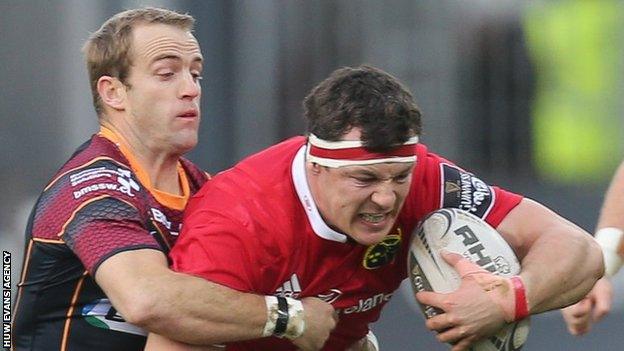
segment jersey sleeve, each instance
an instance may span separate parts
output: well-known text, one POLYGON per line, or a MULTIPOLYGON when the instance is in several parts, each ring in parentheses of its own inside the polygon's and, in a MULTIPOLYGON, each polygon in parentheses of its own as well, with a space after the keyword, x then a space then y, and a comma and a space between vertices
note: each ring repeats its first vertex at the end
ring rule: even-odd
POLYGON ((79 258, 90 273, 94 276, 97 269, 102 262, 116 254, 125 251, 141 249, 151 249, 162 250, 157 242, 143 226, 138 210, 130 204, 114 197, 104 197, 91 202, 80 209, 68 224, 63 235, 65 242, 79 258))
POLYGON ((145 248, 162 250, 147 228, 146 206, 144 198, 146 190, 141 187, 130 170, 113 160, 104 158, 72 169, 53 180, 45 189, 37 205, 35 224, 32 229, 33 238, 65 243, 81 261, 87 270, 93 275, 103 261, 119 252, 145 248))
POLYGON ((494 227, 498 226, 508 213, 522 201, 522 196, 495 186, 487 184, 474 174, 459 167, 453 163, 429 152, 418 170, 411 191, 416 196, 412 196, 412 206, 420 207, 421 213, 425 214, 440 208, 458 208, 471 213, 483 219, 494 227), (418 190, 419 186, 424 187, 426 191, 418 190))

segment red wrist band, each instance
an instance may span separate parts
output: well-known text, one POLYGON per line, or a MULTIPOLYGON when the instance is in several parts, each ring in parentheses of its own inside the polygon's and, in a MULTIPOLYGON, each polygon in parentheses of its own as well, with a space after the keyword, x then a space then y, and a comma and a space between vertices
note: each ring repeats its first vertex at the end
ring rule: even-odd
POLYGON ((515 298, 515 313, 514 320, 517 321, 521 320, 525 318, 529 315, 528 306, 528 301, 526 296, 526 292, 524 284, 520 276, 514 276, 510 278, 514 288, 515 298))

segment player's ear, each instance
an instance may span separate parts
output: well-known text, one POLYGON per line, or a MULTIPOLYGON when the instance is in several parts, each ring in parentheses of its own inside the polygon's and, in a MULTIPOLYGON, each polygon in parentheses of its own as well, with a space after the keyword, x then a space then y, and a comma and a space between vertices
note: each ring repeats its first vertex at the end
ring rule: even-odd
POLYGON ((97 86, 98 93, 104 105, 107 105, 112 108, 116 110, 125 110, 126 92, 126 86, 118 79, 114 77, 108 76, 102 76, 98 79, 97 86))

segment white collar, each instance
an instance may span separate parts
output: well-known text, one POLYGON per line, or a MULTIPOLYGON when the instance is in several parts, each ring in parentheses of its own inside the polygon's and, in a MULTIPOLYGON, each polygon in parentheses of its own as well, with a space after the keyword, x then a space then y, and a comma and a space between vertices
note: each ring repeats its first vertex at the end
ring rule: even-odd
POLYGON ((313 230, 317 236, 329 240, 345 243, 347 240, 347 236, 332 229, 327 225, 321 216, 311 194, 306 175, 305 160, 306 145, 303 145, 298 151, 292 163, 292 176, 296 191, 300 201, 306 213, 313 230))

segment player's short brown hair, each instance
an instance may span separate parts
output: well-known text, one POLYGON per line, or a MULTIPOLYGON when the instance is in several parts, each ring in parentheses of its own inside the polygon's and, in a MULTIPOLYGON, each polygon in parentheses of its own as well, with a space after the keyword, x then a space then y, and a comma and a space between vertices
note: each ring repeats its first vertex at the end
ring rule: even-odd
POLYGON ((337 141, 354 127, 360 128, 362 132, 362 141, 365 147, 374 151, 384 151, 403 143, 412 136, 421 134, 421 112, 413 100, 411 93, 393 76, 375 67, 364 65, 357 67, 344 67, 336 70, 326 79, 313 88, 304 100, 304 112, 307 122, 307 131, 322 139, 330 141, 337 141))
POLYGON ((133 28, 139 24, 164 24, 174 26, 190 32, 193 30, 195 20, 192 16, 161 8, 145 7, 146 8, 133 9, 121 12, 108 19, 98 30, 91 35, 82 49, 85 55, 95 109, 99 117, 104 110, 97 89, 97 83, 100 77, 105 76, 117 77, 121 82, 127 85, 126 81, 132 61, 131 50, 133 28))

